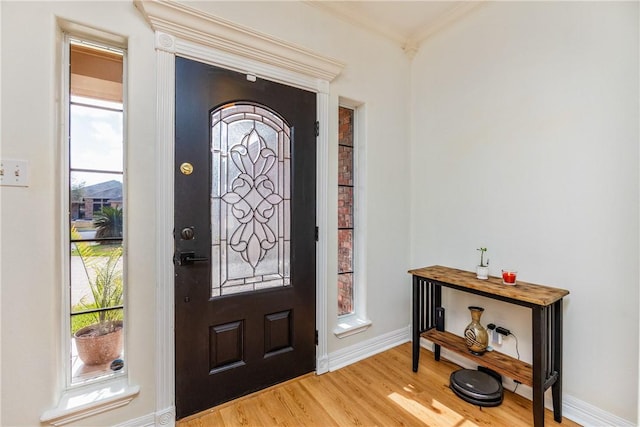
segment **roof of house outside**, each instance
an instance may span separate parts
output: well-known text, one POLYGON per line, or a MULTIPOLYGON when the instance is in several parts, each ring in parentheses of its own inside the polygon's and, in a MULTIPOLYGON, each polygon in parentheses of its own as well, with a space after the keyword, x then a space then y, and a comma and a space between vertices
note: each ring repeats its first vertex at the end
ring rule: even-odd
POLYGON ((122 200, 122 183, 118 181, 114 180, 109 181, 88 186, 83 188, 83 197, 86 199, 108 199, 112 201, 117 201, 122 200))

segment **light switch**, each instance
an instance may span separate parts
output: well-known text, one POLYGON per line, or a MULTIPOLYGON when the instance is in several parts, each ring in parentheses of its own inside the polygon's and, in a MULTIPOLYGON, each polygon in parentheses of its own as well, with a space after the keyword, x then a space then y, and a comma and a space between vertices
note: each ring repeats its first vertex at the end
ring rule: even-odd
POLYGON ((2 159, 0 162, 0 185, 5 186, 9 186, 28 187, 28 178, 29 174, 28 161, 22 160, 2 159))

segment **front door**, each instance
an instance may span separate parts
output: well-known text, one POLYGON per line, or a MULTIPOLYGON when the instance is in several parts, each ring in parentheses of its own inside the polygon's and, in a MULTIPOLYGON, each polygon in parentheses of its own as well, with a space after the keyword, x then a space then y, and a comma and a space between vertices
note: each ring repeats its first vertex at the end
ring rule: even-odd
POLYGON ((316 154, 315 139, 316 97, 313 93, 178 57, 176 63, 175 174, 175 341, 177 418, 182 418, 229 400, 315 370, 315 246, 316 154))

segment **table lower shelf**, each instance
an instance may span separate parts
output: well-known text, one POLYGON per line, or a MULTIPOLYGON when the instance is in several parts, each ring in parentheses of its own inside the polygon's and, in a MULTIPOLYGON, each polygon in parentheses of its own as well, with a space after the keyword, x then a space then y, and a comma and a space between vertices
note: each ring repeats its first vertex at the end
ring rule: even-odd
POLYGON ((528 386, 532 386, 532 365, 509 356, 495 351, 487 352, 479 356, 472 354, 468 349, 466 345, 465 339, 449 332, 444 332, 431 329, 421 334, 422 337, 449 350, 476 362, 479 365, 489 368, 501 374, 528 386))

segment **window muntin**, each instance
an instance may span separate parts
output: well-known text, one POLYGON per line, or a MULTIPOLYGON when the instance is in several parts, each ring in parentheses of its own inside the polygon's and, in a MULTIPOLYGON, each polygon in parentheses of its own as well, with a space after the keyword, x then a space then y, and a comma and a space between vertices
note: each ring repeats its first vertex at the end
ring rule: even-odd
POLYGON ((71 387, 125 373, 123 358, 125 263, 123 255, 124 231, 124 114, 123 95, 124 51, 79 40, 70 39, 67 45, 69 51, 68 98, 68 142, 65 148, 68 158, 68 184, 69 218, 67 234, 69 239, 68 265, 69 289, 69 337, 68 346, 69 356, 68 383, 71 387), (97 356, 90 355, 91 349, 97 349, 97 356), (107 350, 112 343, 115 349, 107 350))
POLYGON ((346 107, 339 107, 338 169, 338 315, 342 316, 354 313, 354 244, 355 240, 354 211, 355 200, 354 195, 354 110, 346 107))

